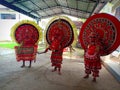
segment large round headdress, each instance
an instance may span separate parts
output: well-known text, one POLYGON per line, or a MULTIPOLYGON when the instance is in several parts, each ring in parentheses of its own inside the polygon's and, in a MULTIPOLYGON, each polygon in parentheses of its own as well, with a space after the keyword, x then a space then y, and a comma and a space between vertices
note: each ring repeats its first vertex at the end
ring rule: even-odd
MULTIPOLYGON (((96 14, 87 19, 87 20, 83 25, 80 32, 79 37, 79 42, 80 42, 82 47, 83 47, 85 50, 90 42, 91 33, 92 35, 93 33, 95 34, 91 36, 96 39, 98 43, 99 41, 100 43, 98 44, 100 44, 102 48, 100 52, 101 55, 105 55, 109 54, 115 50, 120 44, 120 38, 119 40, 120 34, 120 22, 113 16, 108 14, 103 13, 97 14, 96 14)), ((94 40, 93 38, 92 40, 94 40)))
POLYGON ((73 29, 71 25, 67 20, 63 19, 59 19, 61 18, 55 20, 51 23, 50 23, 49 27, 47 29, 46 35, 46 39, 49 45, 50 44, 51 45, 53 41, 56 41, 56 44, 58 40, 59 42, 59 43, 62 49, 63 48, 64 48, 70 45, 71 44, 72 44, 74 38, 74 34, 73 29))
POLYGON ((42 34, 41 29, 35 22, 27 20, 22 20, 24 21, 21 21, 17 23, 12 27, 11 36, 13 40, 19 44, 26 45, 34 45, 38 43, 38 42, 41 38, 42 34))

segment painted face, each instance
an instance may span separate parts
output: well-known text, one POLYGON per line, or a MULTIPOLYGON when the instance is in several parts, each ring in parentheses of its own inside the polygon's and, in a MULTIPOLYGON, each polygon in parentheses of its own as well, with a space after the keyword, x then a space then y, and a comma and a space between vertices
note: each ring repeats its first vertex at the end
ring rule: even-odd
POLYGON ((52 50, 59 50, 60 46, 60 42, 57 40, 55 40, 51 43, 50 48, 52 50))
POLYGON ((96 43, 96 42, 98 38, 97 33, 91 32, 89 36, 89 43, 93 44, 96 43))

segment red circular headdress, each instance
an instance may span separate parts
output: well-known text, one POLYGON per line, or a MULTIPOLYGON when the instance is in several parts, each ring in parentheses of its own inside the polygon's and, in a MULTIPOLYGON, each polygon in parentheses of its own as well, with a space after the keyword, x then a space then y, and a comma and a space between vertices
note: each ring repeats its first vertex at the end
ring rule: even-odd
MULTIPOLYGON (((87 48, 88 44, 90 44, 91 37, 90 39, 91 35, 93 37, 91 38, 95 38, 98 43, 99 41, 102 48, 102 50, 100 52, 101 55, 105 55, 109 54, 115 50, 120 44, 120 38, 119 40, 120 32, 120 22, 113 16, 108 14, 102 13, 98 14, 96 14, 87 19, 87 20, 83 25, 80 32, 79 37, 79 41, 81 44, 81 46, 85 49, 87 48), (92 34, 93 33, 95 34, 92 34)), ((93 40, 95 39, 91 39, 93 40)))
MULTIPOLYGON (((70 45, 71 44, 72 44, 74 37, 73 29, 72 28, 68 21, 67 21, 63 19, 58 19, 54 21, 49 25, 49 26, 46 33, 46 39, 49 45, 50 44, 51 46, 52 42, 57 41, 54 43, 58 43, 59 41, 59 46, 60 44, 61 48, 64 48, 70 45)), ((58 44, 55 45, 58 46, 58 44)))
POLYGON ((18 43, 23 43, 23 45, 34 45, 37 41, 39 37, 39 34, 37 30, 33 25, 28 24, 24 24, 20 26, 16 29, 15 34, 16 39, 18 43))
POLYGON ((37 42, 38 44, 38 42, 40 39, 41 35, 39 35, 43 33, 41 33, 41 29, 35 22, 27 20, 22 20, 24 21, 21 21, 15 24, 12 28, 12 30, 11 35, 15 41, 19 44, 22 44, 23 46, 30 45, 35 45, 37 42))

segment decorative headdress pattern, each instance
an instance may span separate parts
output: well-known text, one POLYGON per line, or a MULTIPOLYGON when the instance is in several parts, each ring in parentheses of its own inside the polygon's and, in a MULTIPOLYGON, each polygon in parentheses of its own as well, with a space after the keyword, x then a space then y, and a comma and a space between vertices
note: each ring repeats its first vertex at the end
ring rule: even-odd
POLYGON ((46 39, 49 45, 50 43, 50 45, 54 43, 52 42, 57 42, 55 43, 59 42, 59 46, 60 44, 61 48, 64 48, 70 45, 70 43, 71 45, 74 39, 74 33, 72 28, 69 22, 63 19, 58 19, 54 21, 53 21, 49 26, 46 33, 46 39))
POLYGON ((93 39, 91 40, 95 40, 95 42, 100 44, 101 48, 102 47, 100 51, 101 55, 105 55, 109 54, 115 50, 120 44, 120 38, 119 40, 120 32, 120 21, 119 23, 118 19, 111 15, 110 14, 100 13, 101 14, 96 14, 87 19, 85 23, 83 25, 80 32, 79 37, 79 42, 80 42, 82 47, 83 47, 85 50, 90 42, 91 38, 90 38, 91 36, 95 38, 93 39))
POLYGON ((19 44, 26 45, 33 45, 37 44, 40 40, 41 38, 42 40, 41 36, 42 38, 42 34, 41 30, 42 30, 35 22, 28 20, 24 20, 22 21, 21 21, 17 23, 12 27, 11 34, 11 38, 16 42, 19 44))

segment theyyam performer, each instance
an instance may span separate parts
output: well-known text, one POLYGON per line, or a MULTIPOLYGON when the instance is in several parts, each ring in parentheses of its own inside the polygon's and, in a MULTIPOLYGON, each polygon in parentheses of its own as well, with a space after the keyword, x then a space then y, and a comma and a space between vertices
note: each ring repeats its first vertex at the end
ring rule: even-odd
POLYGON ((19 63, 19 61, 23 61, 22 68, 25 67, 25 62, 28 61, 29 61, 29 66, 28 66, 30 69, 33 59, 35 62, 36 58, 36 54, 38 46, 38 43, 41 39, 42 34, 41 30, 42 30, 38 24, 33 21, 27 20, 24 20, 20 21, 13 26, 11 32, 11 36, 13 40, 14 41, 19 45, 15 46, 15 49, 16 59, 19 63))
MULTIPOLYGON (((52 72, 57 71, 59 72, 57 73, 61 75, 61 66, 63 58, 63 52, 64 48, 65 48, 71 45, 73 41, 74 37, 73 29, 72 29, 71 25, 67 20, 63 19, 59 19, 61 18, 54 20, 49 26, 46 33, 46 40, 49 45, 48 46, 46 49, 43 53, 45 53, 49 50, 53 51, 52 52, 51 57, 51 66, 55 68, 52 70, 52 72)), ((41 54, 39 51, 38 54, 41 54)))
POLYGON ((89 78, 89 76, 91 73, 93 77, 93 81, 96 82, 96 77, 99 77, 99 72, 101 68, 101 61, 100 56, 104 56, 109 54, 113 52, 120 44, 120 38, 119 40, 120 32, 120 23, 114 16, 104 13, 98 13, 100 14, 96 14, 87 19, 85 23, 83 25, 80 32, 79 37, 79 42, 84 50, 84 60, 85 70, 85 74, 84 78, 89 78))

